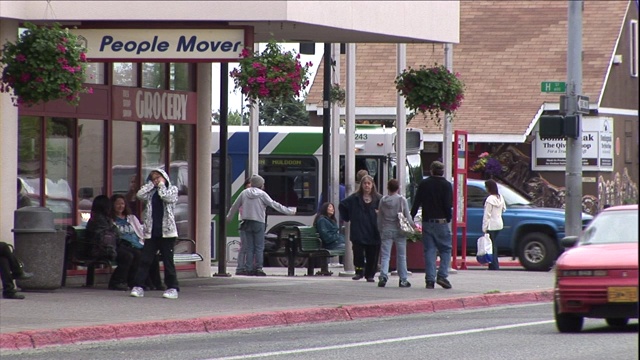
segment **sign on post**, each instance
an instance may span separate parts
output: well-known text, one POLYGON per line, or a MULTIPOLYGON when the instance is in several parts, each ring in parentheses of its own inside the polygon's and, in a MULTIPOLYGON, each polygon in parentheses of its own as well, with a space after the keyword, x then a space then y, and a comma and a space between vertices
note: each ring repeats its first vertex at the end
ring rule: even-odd
POLYGON ((589 97, 581 95, 577 95, 577 113, 585 114, 589 114, 589 97))
POLYGON ((544 81, 546 82, 541 82, 541 92, 550 93, 562 93, 566 92, 566 84, 565 82, 557 81, 544 81))

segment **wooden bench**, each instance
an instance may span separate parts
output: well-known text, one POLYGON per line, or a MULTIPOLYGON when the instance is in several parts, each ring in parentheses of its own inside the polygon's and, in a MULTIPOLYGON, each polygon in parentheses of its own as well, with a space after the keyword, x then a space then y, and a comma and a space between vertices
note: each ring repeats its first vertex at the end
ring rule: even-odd
MULTIPOLYGON (((95 283, 95 271, 98 266, 103 266, 107 268, 109 273, 112 273, 113 267, 118 264, 114 261, 110 261, 107 259, 95 259, 90 256, 89 252, 93 243, 86 238, 86 230, 84 226, 69 226, 67 230, 65 252, 65 263, 62 281, 62 286, 66 286, 66 272, 70 265, 83 266, 87 268, 87 273, 85 283, 85 287, 92 287, 95 283)), ((174 264, 187 263, 203 261, 203 257, 199 254, 193 251, 195 248, 195 240, 184 238, 178 238, 174 247, 174 264)))
POLYGON ((308 258, 307 267, 307 275, 314 275, 315 268, 313 259, 322 259, 319 275, 331 275, 328 269, 327 259, 336 256, 344 256, 345 250, 330 250, 322 248, 322 242, 314 226, 285 226, 280 231, 278 236, 280 247, 276 250, 264 252, 270 256, 286 256, 288 260, 288 276, 295 276, 295 257, 301 257, 308 258))

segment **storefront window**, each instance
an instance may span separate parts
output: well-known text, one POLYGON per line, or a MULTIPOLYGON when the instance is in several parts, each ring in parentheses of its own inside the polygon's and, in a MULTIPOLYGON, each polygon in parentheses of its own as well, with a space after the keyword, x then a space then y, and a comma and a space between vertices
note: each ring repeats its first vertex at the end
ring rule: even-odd
POLYGON ((165 76, 166 72, 166 63, 142 63, 142 88, 162 89, 166 88, 165 76))
POLYGON ((78 192, 77 196, 78 200, 78 210, 77 223, 82 224, 89 220, 93 198, 98 195, 105 194, 104 164, 105 154, 105 144, 104 121, 100 120, 96 120, 78 119, 78 126, 78 192))
POLYGON ((112 80, 113 85, 125 86, 136 87, 138 82, 137 75, 137 63, 113 63, 112 80))
POLYGON ((40 195, 39 182, 42 164, 41 160, 42 146, 41 140, 42 138, 42 118, 33 116, 20 116, 19 120, 18 135, 18 179, 22 188, 19 195, 19 200, 21 194, 23 200, 21 203, 23 207, 29 205, 36 206, 40 206, 40 195))
POLYGON ((187 63, 170 63, 170 90, 189 91, 193 91, 193 85, 191 80, 192 78, 191 73, 194 65, 187 63))
POLYGON ((149 171, 155 168, 164 167, 165 163, 166 135, 161 124, 142 123, 142 164, 143 168, 141 176, 146 177, 149 171))
MULTIPOLYGON (((143 182, 138 178, 138 144, 137 137, 139 124, 135 122, 119 121, 113 121, 112 146, 113 149, 112 154, 112 194, 120 194, 125 196, 130 209, 135 215, 139 216, 140 209, 136 194, 143 182)), ((143 173, 144 176, 148 175, 143 173)))
POLYGON ((193 188, 189 175, 189 165, 193 156, 192 146, 193 142, 192 125, 170 125, 170 157, 171 161, 169 175, 173 184, 177 186, 179 198, 175 210, 175 218, 179 236, 191 238, 190 210, 190 204, 194 203, 194 194, 188 189, 193 188))
POLYGON ((68 225, 72 225, 74 221, 73 216, 73 199, 72 188, 74 188, 73 179, 73 167, 74 161, 73 142, 75 130, 75 123, 74 119, 64 118, 46 118, 45 128, 46 132, 45 144, 46 144, 45 204, 54 214, 54 220, 57 228, 63 228, 68 225))
POLYGON ((105 83, 105 63, 87 63, 86 67, 87 65, 84 83, 104 85, 105 83))

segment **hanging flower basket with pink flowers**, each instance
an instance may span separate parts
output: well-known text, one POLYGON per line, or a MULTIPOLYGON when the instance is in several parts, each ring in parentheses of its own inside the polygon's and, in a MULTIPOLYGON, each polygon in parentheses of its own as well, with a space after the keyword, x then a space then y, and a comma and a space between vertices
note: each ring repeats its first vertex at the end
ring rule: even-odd
POLYGON ((267 45, 265 50, 261 53, 252 53, 247 49, 242 50, 239 67, 231 71, 230 75, 234 80, 235 88, 240 90, 252 104, 259 100, 266 100, 280 103, 301 95, 302 91, 309 85, 308 72, 313 63, 308 62, 303 66, 299 60, 301 56, 288 51, 284 52, 273 39, 267 45))
POLYGON ((91 92, 91 89, 84 86, 86 61, 85 48, 78 40, 77 36, 62 28, 56 23, 49 27, 39 26, 29 23, 24 23, 26 30, 22 32, 15 43, 8 42, 3 45, 0 63, 3 67, 0 82, 0 92, 13 92, 13 101, 15 105, 24 104, 30 106, 40 102, 62 99, 75 106, 79 103, 79 97, 81 93, 91 92))
POLYGON ((465 87, 463 82, 459 78, 459 74, 454 74, 449 71, 442 65, 435 64, 432 68, 421 65, 418 69, 409 67, 396 77, 395 81, 396 89, 400 95, 405 97, 405 103, 406 107, 415 112, 420 112, 426 116, 428 114, 439 125, 441 121, 440 113, 442 112, 454 115, 456 110, 460 107, 463 100, 465 87))

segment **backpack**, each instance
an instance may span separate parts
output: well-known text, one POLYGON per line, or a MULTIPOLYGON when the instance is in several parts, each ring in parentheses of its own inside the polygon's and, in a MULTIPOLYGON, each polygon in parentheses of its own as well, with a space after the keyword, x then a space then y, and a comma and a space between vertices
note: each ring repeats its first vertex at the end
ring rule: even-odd
POLYGON ((99 259, 106 259, 110 261, 115 261, 117 254, 116 250, 118 237, 116 233, 112 230, 105 230, 98 235, 96 240, 94 244, 91 249, 90 254, 92 258, 99 259))

